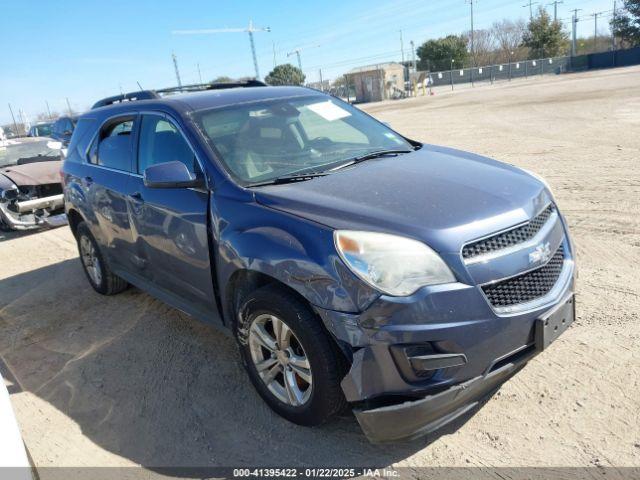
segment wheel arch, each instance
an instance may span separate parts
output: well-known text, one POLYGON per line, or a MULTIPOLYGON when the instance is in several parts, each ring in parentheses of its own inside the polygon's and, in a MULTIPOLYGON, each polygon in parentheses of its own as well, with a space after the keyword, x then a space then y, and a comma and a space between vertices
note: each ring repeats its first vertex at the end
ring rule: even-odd
POLYGON ((72 208, 67 211, 68 223, 71 230, 75 238, 77 235, 77 228, 79 224, 85 220, 81 213, 75 208, 72 208))
POLYGON ((338 352, 342 355, 344 360, 350 362, 351 356, 351 352, 348 346, 339 341, 326 325, 310 301, 302 294, 290 286, 278 279, 270 275, 255 270, 247 269, 238 269, 230 278, 226 288, 223 301, 223 305, 227 327, 235 332, 237 321, 237 316, 244 300, 253 292, 268 285, 274 286, 293 296, 306 305, 314 315, 322 329, 326 332, 338 352))

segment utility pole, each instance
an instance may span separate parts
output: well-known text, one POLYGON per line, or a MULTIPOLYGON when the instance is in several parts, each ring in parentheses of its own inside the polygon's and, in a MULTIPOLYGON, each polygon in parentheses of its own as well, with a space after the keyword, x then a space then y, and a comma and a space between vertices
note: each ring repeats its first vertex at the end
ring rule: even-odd
POLYGON ((552 2, 547 5, 554 5, 554 22, 557 22, 557 11, 558 4, 562 4, 565 2, 562 0, 556 0, 552 2))
POLYGON ((48 119, 51 119, 52 117, 50 109, 48 102, 48 101, 45 100, 45 102, 47 109, 48 115, 48 119))
POLYGON ((598 32, 597 28, 598 26, 598 17, 606 12, 596 12, 590 15, 594 17, 594 52, 598 51, 597 50, 597 46, 598 41, 597 36, 598 32))
POLYGON ((471 47, 470 45, 473 62, 473 66, 477 66, 475 51, 475 43, 474 39, 475 35, 474 26, 474 0, 464 0, 470 2, 470 17, 471 29, 470 33, 471 47))
POLYGON ((533 18, 533 8, 532 10, 533 5, 538 4, 538 2, 535 2, 531 0, 529 0, 527 4, 521 6, 524 8, 528 7, 530 11, 530 22, 533 18))
POLYGON ((616 51, 616 44, 615 27, 617 8, 616 0, 614 0, 613 5, 613 18, 611 30, 612 38, 612 51, 616 51))
POLYGON ((403 35, 402 30, 399 30, 400 36, 401 55, 402 61, 403 67, 404 65, 405 59, 404 52, 403 35))
POLYGON ((295 54, 297 58, 298 67, 302 72, 301 57, 300 52, 305 49, 312 48, 317 48, 321 46, 319 45, 315 45, 311 47, 299 48, 297 48, 291 52, 287 53, 287 58, 295 54))
POLYGON ((65 97, 68 109, 69 115, 73 115, 73 114, 68 97, 65 97))
POLYGON ((253 34, 256 32, 269 32, 271 31, 269 27, 255 27, 250 19, 248 27, 244 28, 205 29, 197 30, 177 30, 172 32, 172 34, 182 35, 201 34, 226 33, 233 33, 237 32, 248 33, 255 72, 256 79, 260 81, 260 77, 253 34))
POLYGON ((320 89, 323 93, 324 91, 323 80, 322 71, 323 70, 319 69, 320 88, 320 89))
POLYGON ((197 67, 199 78, 200 84, 204 84, 203 83, 200 67, 200 64, 198 63, 197 62, 197 67))
POLYGON ((18 136, 19 134, 17 125, 13 111, 11 106, 9 102, 8 105, 12 119, 14 127, 15 135, 18 136))
POLYGON ((299 49, 294 50, 294 51, 287 53, 287 58, 294 54, 295 54, 297 58, 298 67, 302 72, 301 58, 300 53, 300 49, 299 49))
POLYGON ((273 52, 273 68, 277 67, 276 66, 276 51, 275 42, 272 42, 273 52))
POLYGON ((578 16, 577 12, 583 10, 581 9, 574 9, 573 11, 572 24, 572 57, 577 55, 576 54, 577 31, 578 16))
POLYGON ((175 73, 178 86, 179 87, 181 88, 182 86, 177 60, 175 53, 172 53, 172 58, 174 66, 175 73))
POLYGON ((417 67, 415 53, 415 45, 413 40, 410 41, 410 42, 412 53, 412 59, 413 69, 414 73, 417 72, 417 67))

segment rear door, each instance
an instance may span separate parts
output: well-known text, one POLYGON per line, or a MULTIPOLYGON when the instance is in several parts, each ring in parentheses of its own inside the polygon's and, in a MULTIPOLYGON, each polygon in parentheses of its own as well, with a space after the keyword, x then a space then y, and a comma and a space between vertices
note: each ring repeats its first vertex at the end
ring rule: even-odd
POLYGON ((146 188, 143 179, 144 169, 152 165, 172 161, 182 161, 192 173, 202 177, 203 172, 193 150, 174 120, 162 113, 142 113, 140 119, 136 171, 137 175, 132 175, 128 198, 136 255, 145 263, 140 272, 154 287, 159 288, 162 296, 170 303, 207 321, 220 322, 215 301, 209 251, 208 224, 208 191, 204 189, 184 188, 146 188))
POLYGON ((88 166, 85 176, 80 179, 95 217, 97 229, 93 232, 114 268, 129 270, 137 263, 134 253, 133 240, 126 198, 129 180, 134 164, 134 128, 138 116, 129 114, 109 119, 102 125, 89 150, 88 166))

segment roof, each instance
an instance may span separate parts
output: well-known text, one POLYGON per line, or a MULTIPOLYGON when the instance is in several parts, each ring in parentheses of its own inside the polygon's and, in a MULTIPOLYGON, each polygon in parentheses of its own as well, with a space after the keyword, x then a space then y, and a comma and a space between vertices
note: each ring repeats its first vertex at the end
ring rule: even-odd
POLYGON ((132 109, 149 108, 160 105, 168 106, 179 112, 194 111, 227 106, 237 104, 263 100, 312 95, 321 95, 321 93, 305 87, 283 86, 276 87, 242 88, 234 88, 219 90, 209 90, 197 92, 183 93, 157 98, 123 102, 95 108, 89 111, 84 115, 89 116, 97 112, 107 112, 128 111, 132 109))
POLYGON ((347 73, 349 74, 360 73, 379 70, 384 70, 392 68, 399 68, 397 67, 403 68, 403 65, 397 62, 385 62, 387 63, 382 63, 353 68, 347 73))

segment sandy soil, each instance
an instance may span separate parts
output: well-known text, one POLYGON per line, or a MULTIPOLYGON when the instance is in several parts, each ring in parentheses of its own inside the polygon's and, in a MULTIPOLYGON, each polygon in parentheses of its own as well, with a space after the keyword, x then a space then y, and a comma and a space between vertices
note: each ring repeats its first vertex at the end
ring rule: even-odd
POLYGON ((447 429, 416 442, 382 447, 368 444, 351 415, 322 428, 308 429, 289 424, 272 413, 257 396, 243 372, 232 339, 197 323, 135 289, 109 299, 93 293, 83 275, 69 228, 26 234, 4 234, 0 240, 0 351, 4 374, 12 385, 12 402, 29 450, 37 466, 142 465, 151 470, 158 466, 317 465, 404 466, 417 477, 422 466, 640 466, 640 116, 640 67, 499 84, 452 92, 441 90, 435 96, 371 105, 364 108, 411 138, 470 150, 527 168, 547 177, 570 224, 579 255, 578 322, 549 349, 536 358, 482 407, 447 429))

